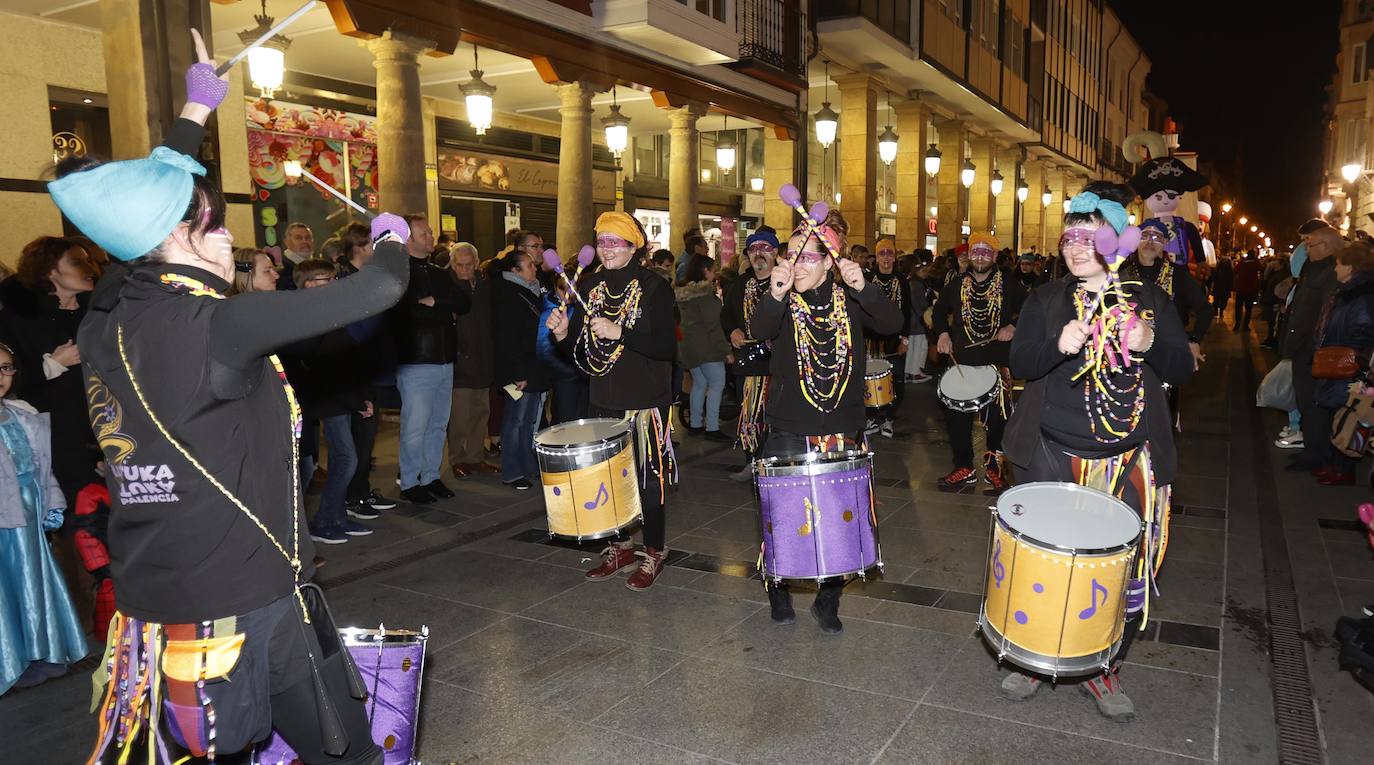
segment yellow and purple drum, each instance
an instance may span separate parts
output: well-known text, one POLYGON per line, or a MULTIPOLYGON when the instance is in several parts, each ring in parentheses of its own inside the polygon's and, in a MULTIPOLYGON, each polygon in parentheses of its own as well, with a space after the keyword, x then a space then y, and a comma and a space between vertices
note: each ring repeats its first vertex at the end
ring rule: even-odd
POLYGON ((980 630, 999 658, 1052 677, 1091 674, 1105 670, 1119 648, 1124 630, 1126 589, 1136 557, 1142 526, 1139 516, 1124 502, 1103 492, 1070 483, 1040 482, 1018 485, 1000 495, 995 508, 983 606, 979 619, 980 630))
POLYGON ((892 365, 888 360, 875 358, 867 358, 864 379, 864 406, 871 408, 887 406, 895 400, 892 365))
POLYGON ((540 469, 550 535, 575 540, 593 540, 612 536, 638 521, 642 513, 633 446, 633 424, 627 420, 605 419, 583 419, 553 426, 535 434, 535 451, 540 469))

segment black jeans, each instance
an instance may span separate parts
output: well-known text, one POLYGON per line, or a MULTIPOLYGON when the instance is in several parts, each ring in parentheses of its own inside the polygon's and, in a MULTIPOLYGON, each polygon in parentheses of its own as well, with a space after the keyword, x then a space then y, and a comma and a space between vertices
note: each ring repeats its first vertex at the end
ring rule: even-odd
MULTIPOLYGON (((947 430, 953 454, 954 468, 974 468, 972 429, 977 412, 960 412, 945 408, 947 430)), ((1000 451, 1006 422, 997 401, 984 408, 987 450, 992 451, 1000 451)))
POLYGON ((571 381, 557 380, 552 383, 552 424, 558 424, 588 418, 589 402, 589 383, 585 378, 571 381))
POLYGON ((1237 294, 1233 314, 1233 322, 1236 328, 1244 329, 1249 326, 1255 299, 1255 295, 1245 295, 1237 294))
MULTIPOLYGON (((665 497, 660 495, 659 478, 668 468, 652 455, 646 455, 641 452, 638 440, 632 436, 635 447, 637 468, 647 474, 647 480, 640 480, 640 494, 643 517, 642 524, 643 543, 645 547, 660 551, 664 550, 666 537, 666 484, 670 482, 670 476, 663 476, 665 497), (658 464, 644 465, 646 459, 658 464)), ((626 410, 613 410, 591 405, 589 409, 589 417, 623 418, 626 410)), ((670 411, 668 406, 657 407, 664 428, 668 427, 670 411)), ((628 540, 631 535, 622 531, 614 540, 620 542, 628 540)))
POLYGON ((1330 444, 1331 428, 1331 418, 1329 411, 1319 406, 1315 399, 1315 380, 1312 376, 1312 352, 1304 352, 1292 356, 1292 374, 1296 403, 1301 415, 1301 427, 1304 439, 1301 459, 1315 467, 1331 463, 1332 448, 1330 444))
POLYGON ((348 502, 357 502, 366 498, 371 493, 370 476, 372 465, 372 454, 379 426, 380 411, 374 409, 373 416, 364 418, 356 412, 351 415, 350 424, 357 462, 356 468, 347 488, 345 497, 348 502))

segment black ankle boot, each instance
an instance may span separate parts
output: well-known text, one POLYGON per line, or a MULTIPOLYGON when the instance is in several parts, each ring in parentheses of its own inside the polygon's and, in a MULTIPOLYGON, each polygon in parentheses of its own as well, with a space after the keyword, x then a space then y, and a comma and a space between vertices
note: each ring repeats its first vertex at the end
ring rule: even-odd
POLYGON ((795 613, 792 605, 790 592, 785 584, 776 584, 766 585, 771 611, 771 617, 774 623, 781 625, 790 625, 795 623, 795 613))
POLYGON ((839 603, 842 587, 838 586, 822 586, 818 591, 817 596, 810 610, 812 615, 817 621, 823 634, 834 635, 841 633, 843 626, 838 616, 839 603))

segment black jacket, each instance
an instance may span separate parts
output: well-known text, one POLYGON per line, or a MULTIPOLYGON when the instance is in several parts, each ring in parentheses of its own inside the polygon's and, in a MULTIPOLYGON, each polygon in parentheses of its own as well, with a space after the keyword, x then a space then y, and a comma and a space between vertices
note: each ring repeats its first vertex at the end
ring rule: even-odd
POLYGON ((544 299, 527 288, 506 280, 500 271, 490 283, 493 334, 491 340, 493 347, 493 384, 501 386, 521 380, 526 381, 526 391, 541 392, 550 390, 551 382, 547 368, 537 356, 537 338, 544 299))
MULTIPOLYGON (((1367 363, 1374 346, 1374 276, 1367 273, 1356 273, 1349 283, 1339 285, 1331 299, 1325 322, 1319 331, 1319 347, 1345 346, 1354 349, 1357 357, 1363 363, 1367 363)), ((1346 403, 1350 379, 1338 380, 1318 379, 1316 383, 1316 400, 1321 406, 1332 409, 1340 408, 1346 403)))
MULTIPOLYGON (((881 335, 895 334, 903 324, 902 311, 869 281, 858 294, 846 286, 842 289, 849 321, 850 355, 849 379, 838 405, 830 412, 821 411, 808 402, 803 394, 794 330, 794 321, 786 303, 773 298, 770 292, 762 296, 750 324, 751 336, 772 341, 772 359, 766 413, 770 426, 780 431, 805 436, 855 433, 862 430, 865 422, 864 391, 864 333, 867 328, 881 335)), ((834 276, 828 274, 815 289, 801 294, 810 306, 829 305, 834 276)))
POLYGON ((390 314, 395 341, 398 364, 446 364, 455 362, 457 341, 454 314, 467 314, 471 303, 467 296, 459 292, 449 271, 429 263, 426 259, 411 257, 409 264, 409 288, 390 314), (436 303, 432 306, 426 306, 418 301, 432 296, 436 303))
MULTIPOLYGON (((1063 364, 1080 364, 1084 353, 1066 357, 1057 347, 1062 327, 1074 318, 1073 293, 1078 281, 1071 276, 1037 288, 1024 303, 1010 351, 1011 375, 1028 381, 1005 430, 1004 449, 1014 465, 1026 470, 1042 438, 1042 420, 1046 403, 1046 389, 1051 373, 1063 364)), ((1157 483, 1172 483, 1177 471, 1177 454, 1174 442, 1172 419, 1162 384, 1181 385, 1192 376, 1193 360, 1182 325, 1166 294, 1154 284, 1131 289, 1132 300, 1138 301, 1141 311, 1153 311, 1156 318, 1154 343, 1144 357, 1145 412, 1139 427, 1146 427, 1145 440, 1149 445, 1157 483)))
MULTIPOLYGON (((1215 313, 1202 287, 1186 268, 1173 265, 1171 269, 1171 283, 1166 292, 1176 307, 1183 325, 1187 328, 1191 318, 1193 325, 1188 333, 1191 342, 1201 342, 1214 320, 1215 313)), ((1122 270, 1128 278, 1156 284, 1165 261, 1164 256, 1160 257, 1152 267, 1143 267, 1135 256, 1131 256, 1122 270)))
MULTIPOLYGON (((962 286, 965 279, 973 279, 972 273, 964 273, 943 287, 932 313, 932 329, 937 339, 941 333, 949 332, 954 346, 954 359, 961 365, 1007 365, 1010 342, 992 341, 975 346, 968 336, 962 318, 962 286)), ((1001 315, 994 332, 1007 325, 1016 326, 1026 295, 1019 281, 1002 272, 1002 300, 1001 315)), ((987 278, 992 279, 999 272, 995 271, 987 278)))
MULTIPOLYGON (((607 410, 637 410, 669 406, 672 401, 671 371, 676 352, 676 330, 673 315, 675 304, 673 289, 662 276, 633 260, 619 270, 600 269, 580 280, 579 292, 585 300, 602 283, 614 294, 624 294, 632 280, 638 280, 642 293, 639 316, 632 327, 622 331, 623 352, 612 367, 599 376, 589 375, 590 403, 597 408, 607 410)), ((558 345, 560 352, 573 357, 583 369, 588 369, 582 345, 578 341, 586 319, 581 310, 571 314, 568 334, 558 345)))
POLYGON ((875 342, 881 355, 897 354, 901 342, 911 333, 911 321, 910 310, 913 301, 908 281, 895 271, 886 275, 875 272, 866 275, 866 280, 878 287, 885 297, 889 297, 889 288, 895 286, 897 297, 895 304, 902 315, 902 323, 896 332, 881 333, 866 328, 866 335, 870 341, 875 342))
POLYGON ((99 454, 85 410, 85 394, 80 366, 73 367, 52 379, 46 379, 43 369, 43 357, 65 343, 76 339, 77 328, 87 312, 90 293, 77 295, 78 309, 61 310, 54 295, 37 293, 28 289, 13 276, 0 283, 0 339, 14 351, 19 372, 13 393, 42 412, 50 413, 53 471, 71 507, 77 491, 97 477, 94 470, 99 454))
POLYGON ((1308 260, 1303 266, 1288 312, 1282 356, 1300 363, 1308 363, 1317 345, 1319 324, 1328 301, 1339 285, 1334 273, 1335 257, 1331 256, 1318 261, 1308 260))
MULTIPOLYGON (((723 304, 720 316, 720 322, 723 333, 728 344, 732 332, 738 329, 749 338, 748 318, 744 314, 745 290, 757 290, 759 298, 768 291, 768 278, 756 279, 751 268, 747 274, 743 274, 726 285, 723 291, 723 304)), ((748 376, 763 376, 769 374, 771 355, 766 343, 751 343, 733 351, 736 358, 736 366, 739 373, 748 376)))
POLYGON ((292 344, 280 354, 289 379, 295 389, 305 417, 311 421, 362 411, 366 401, 373 399, 371 379, 358 365, 358 359, 366 353, 364 344, 355 339, 346 328, 336 328, 314 338, 292 344))
POLYGON ((370 263, 356 275, 317 289, 287 292, 253 292, 221 301, 163 281, 163 275, 189 277, 222 292, 229 286, 221 278, 196 268, 144 261, 110 270, 97 286, 79 334, 91 421, 110 467, 107 483, 112 497, 109 544, 118 609, 136 618, 163 623, 190 623, 242 614, 288 595, 295 585, 290 567, 261 529, 204 476, 168 438, 172 439, 260 520, 289 553, 295 536, 306 579, 313 573, 303 505, 291 527, 297 472, 291 461, 294 433, 282 380, 265 356, 284 345, 320 334, 388 309, 404 292, 409 274, 403 245, 383 242, 370 263), (120 329, 141 393, 164 427, 154 424, 126 372, 117 344, 120 329))
POLYGON ((458 388, 479 389, 491 387, 493 377, 493 369, 491 287, 487 279, 478 274, 475 284, 455 279, 456 289, 461 297, 466 296, 472 305, 467 312, 456 317, 456 352, 453 387, 458 388))

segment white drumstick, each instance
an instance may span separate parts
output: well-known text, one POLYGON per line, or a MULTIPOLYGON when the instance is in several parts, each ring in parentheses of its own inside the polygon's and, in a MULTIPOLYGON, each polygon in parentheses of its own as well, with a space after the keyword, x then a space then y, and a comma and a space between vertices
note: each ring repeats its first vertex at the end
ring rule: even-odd
POLYGON ((215 71, 216 76, 222 77, 227 71, 244 58, 254 49, 262 45, 302 16, 316 5, 318 0, 308 0, 305 4, 286 17, 229 60, 218 66, 215 71))
POLYGON ((328 192, 347 205, 370 219, 375 218, 375 215, 339 191, 331 185, 324 182, 303 167, 299 161, 293 160, 287 160, 284 164, 284 171, 286 176, 291 178, 306 177, 323 190, 328 192))

